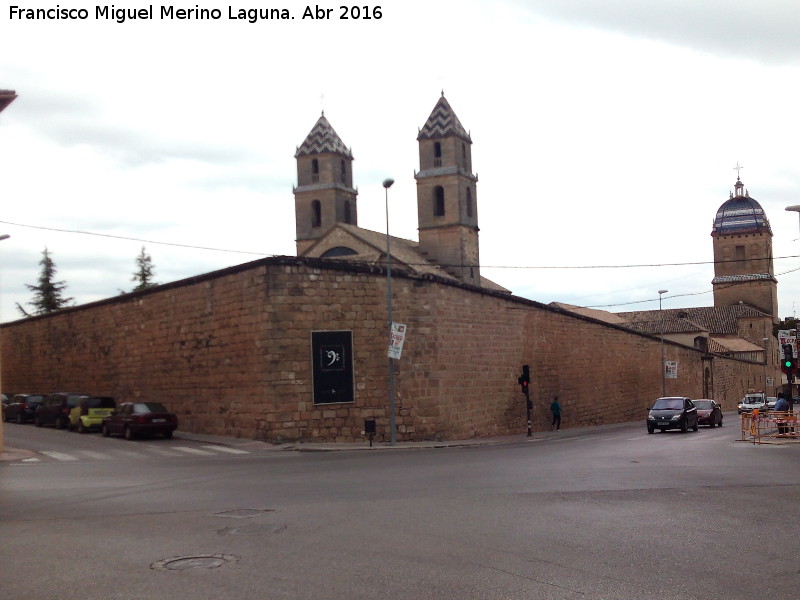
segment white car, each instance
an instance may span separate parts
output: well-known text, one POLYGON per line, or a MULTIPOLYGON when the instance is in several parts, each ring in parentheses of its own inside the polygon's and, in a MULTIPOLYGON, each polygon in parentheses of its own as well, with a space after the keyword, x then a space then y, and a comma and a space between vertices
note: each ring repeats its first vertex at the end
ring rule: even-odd
POLYGON ((767 397, 762 393, 752 393, 746 395, 739 404, 738 409, 739 414, 752 412, 754 409, 758 409, 759 411, 767 409, 767 397))

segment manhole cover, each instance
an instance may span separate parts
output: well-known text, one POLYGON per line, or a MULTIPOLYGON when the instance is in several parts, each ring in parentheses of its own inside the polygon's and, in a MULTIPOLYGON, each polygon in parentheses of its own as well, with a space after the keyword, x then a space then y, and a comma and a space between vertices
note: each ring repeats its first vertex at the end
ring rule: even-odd
POLYGON ((261 525, 254 525, 238 527, 227 527, 218 531, 218 535, 236 535, 259 534, 275 534, 280 533, 287 529, 287 525, 271 524, 263 524, 261 525))
POLYGON ((206 569, 217 568, 231 562, 237 562, 239 557, 229 554, 210 554, 206 555, 201 555, 182 557, 176 557, 156 562, 151 565, 151 568, 155 570, 183 570, 204 568, 206 569))
POLYGON ((265 513, 274 512, 274 509, 237 509, 233 510, 225 511, 216 514, 213 516, 225 518, 248 518, 257 516, 265 513))

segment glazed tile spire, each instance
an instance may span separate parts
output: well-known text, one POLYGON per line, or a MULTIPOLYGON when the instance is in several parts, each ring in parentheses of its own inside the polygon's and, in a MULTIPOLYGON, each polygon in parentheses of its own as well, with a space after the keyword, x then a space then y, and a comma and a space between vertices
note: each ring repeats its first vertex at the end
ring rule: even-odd
POLYGON ((441 96, 425 124, 419 132, 417 140, 441 138, 453 135, 465 140, 470 143, 472 142, 469 134, 462 125, 442 92, 441 96))
POLYGON ((297 149, 295 157, 308 156, 313 154, 330 153, 338 154, 351 159, 353 158, 351 150, 344 144, 325 116, 324 111, 304 141, 297 149))

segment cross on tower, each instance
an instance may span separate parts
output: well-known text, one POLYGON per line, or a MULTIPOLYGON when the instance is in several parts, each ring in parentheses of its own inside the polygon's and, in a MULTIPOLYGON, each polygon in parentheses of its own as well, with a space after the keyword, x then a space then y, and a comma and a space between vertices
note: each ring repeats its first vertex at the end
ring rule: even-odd
POLYGON ((743 167, 738 164, 738 160, 734 168, 737 172, 737 179, 740 179, 740 172, 743 167))

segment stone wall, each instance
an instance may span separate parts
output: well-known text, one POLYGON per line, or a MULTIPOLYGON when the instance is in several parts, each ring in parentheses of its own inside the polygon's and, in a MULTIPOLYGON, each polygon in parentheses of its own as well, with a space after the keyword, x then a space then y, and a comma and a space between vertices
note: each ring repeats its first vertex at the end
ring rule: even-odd
MULTIPOLYGON (((273 441, 298 440, 352 441, 362 439, 364 419, 377 419, 379 440, 389 438, 386 275, 376 267, 315 259, 282 257, 258 261, 140 292, 2 325, 2 381, 5 392, 81 391, 129 400, 160 400, 179 415, 182 430, 273 441), (353 331, 355 403, 313 405, 311 338, 312 331, 353 331)), ((517 382, 523 364, 530 364, 534 431, 549 425, 549 402, 558 394, 563 407, 563 427, 644 420, 646 407, 661 394, 660 340, 520 298, 428 278, 417 279, 394 270, 394 321, 409 325, 402 359, 396 361, 397 419, 399 440, 456 439, 526 432, 525 403, 517 382)), ((762 372, 764 365, 705 355, 681 344, 664 342, 665 358, 679 361, 678 380, 667 380, 667 395, 703 396, 703 362, 709 364, 714 393, 729 411, 762 372)))

